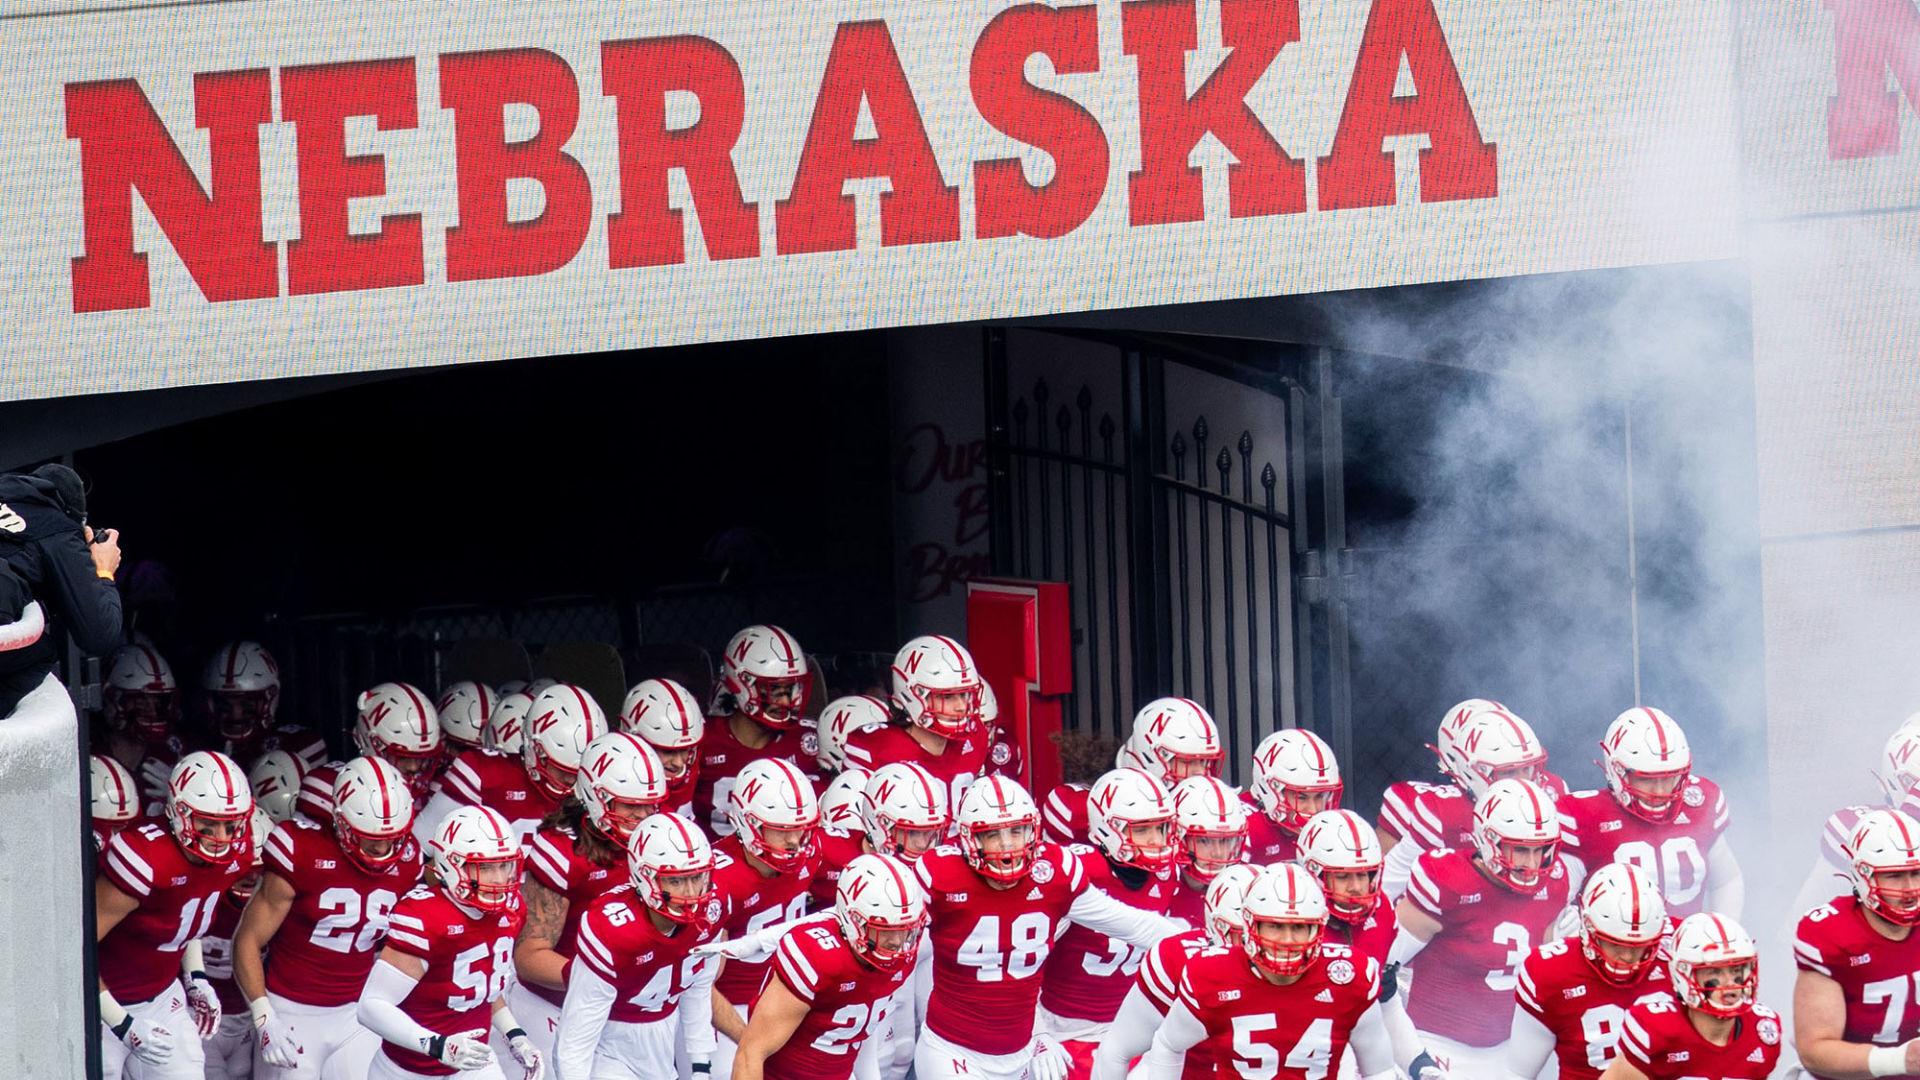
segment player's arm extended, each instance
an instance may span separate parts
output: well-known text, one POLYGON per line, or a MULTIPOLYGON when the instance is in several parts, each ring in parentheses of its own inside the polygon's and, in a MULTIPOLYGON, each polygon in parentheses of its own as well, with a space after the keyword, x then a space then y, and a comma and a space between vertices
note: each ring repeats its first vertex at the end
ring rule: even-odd
POLYGON ((765 1060, 781 1049, 806 1017, 810 1007, 789 989, 780 978, 771 978, 754 1004, 750 1019, 740 1040, 733 1066, 732 1080, 763 1080, 765 1060))
POLYGON ((1793 1019, 1795 1039, 1800 1061, 1807 1071, 1832 1080, 1868 1080, 1873 1077, 1913 1075, 1920 1072, 1920 1039, 1887 1048, 1843 1040, 1846 1011, 1845 993, 1835 979, 1806 969, 1798 971, 1795 985, 1793 1019))
POLYGON ((1093 1056, 1089 1080, 1125 1080, 1130 1062, 1144 1054, 1151 1045, 1154 1034, 1162 1022, 1163 1014, 1137 982, 1129 991, 1093 1056))
POLYGON ((1204 1026, 1188 1007, 1184 1000, 1176 1000, 1155 1033, 1144 1061, 1147 1080, 1179 1080, 1184 1069, 1187 1051, 1206 1039, 1207 1033, 1204 1026))
POLYGON ((1361 1080, 1391 1080, 1398 1075, 1395 1065, 1392 1039, 1386 1025, 1380 1004, 1376 1002, 1360 1016, 1350 1036, 1350 1043, 1355 1056, 1355 1063, 1361 1080))
POLYGON ((1556 1042, 1554 1035, 1532 1014, 1516 1003, 1506 1055, 1507 1080, 1536 1080, 1554 1053, 1556 1042))
POLYGON ((1183 931, 1184 925, 1162 915, 1133 907, 1116 900, 1099 888, 1087 887, 1076 896, 1068 913, 1069 919, 1074 923, 1138 946, 1151 947, 1163 938, 1183 931))
POLYGON ((1707 854, 1707 873, 1710 909, 1739 920, 1744 906, 1745 886, 1742 869, 1726 837, 1723 833, 1715 841, 1707 854))
POLYGON ((235 980, 244 998, 251 1003, 265 999, 264 951, 283 923, 296 897, 292 884, 275 871, 269 870, 244 910, 233 938, 233 970, 235 980))
POLYGON ((435 1041, 441 1037, 406 1015, 401 1005, 426 972, 426 960, 389 947, 383 949, 363 989, 356 1011, 357 1022, 388 1042, 436 1058, 440 1056, 435 1041))
POLYGON ((586 963, 575 965, 569 980, 552 1047, 552 1062, 555 1080, 589 1080, 594 1055, 617 995, 617 990, 586 963))
POLYGON ((555 948, 569 908, 567 897, 553 891, 530 875, 523 881, 522 891, 528 914, 524 925, 516 941, 513 955, 516 973, 522 982, 555 990, 565 989, 568 961, 555 948))

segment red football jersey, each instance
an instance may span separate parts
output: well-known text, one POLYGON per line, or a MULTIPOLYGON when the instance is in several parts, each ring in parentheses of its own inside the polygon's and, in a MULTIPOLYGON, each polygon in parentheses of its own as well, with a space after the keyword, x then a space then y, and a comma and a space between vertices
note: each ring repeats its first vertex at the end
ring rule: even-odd
POLYGON ((1725 795, 1713 781, 1696 777, 1680 790, 1680 804, 1670 822, 1652 823, 1625 810, 1608 790, 1572 792, 1557 800, 1564 851, 1581 859, 1590 872, 1610 862, 1631 862, 1657 881, 1670 915, 1680 918, 1707 910, 1707 854, 1727 827, 1730 815, 1725 795))
POLYGON ((904 726, 888 725, 856 731, 849 736, 845 750, 848 763, 872 770, 898 761, 920 765, 946 786, 950 813, 956 817, 962 797, 974 782, 988 771, 989 740, 985 733, 977 730, 964 736, 950 739, 942 754, 931 754, 920 746, 904 726))
POLYGON ((1269 866, 1278 863, 1296 861, 1298 834, 1284 831, 1249 797, 1244 794, 1240 797, 1246 806, 1248 818, 1248 831, 1246 845, 1246 861, 1261 866, 1269 866))
MULTIPOLYGON (((442 1036, 491 1027, 491 1003, 505 992, 513 974, 513 946, 526 914, 517 901, 507 912, 469 914, 437 888, 422 886, 405 895, 391 910, 386 946, 426 961, 426 972, 400 1006, 409 1019, 442 1036)), ((382 1052, 404 1069, 429 1075, 454 1075, 455 1069, 415 1051, 382 1041, 382 1052)))
MULTIPOLYGON (((802 917, 808 911, 809 885, 818 868, 818 856, 814 862, 795 871, 764 877, 747 862, 740 838, 731 835, 714 844, 716 866, 713 875, 714 886, 728 909, 723 928, 729 938, 735 938, 802 917)), ((751 963, 730 958, 722 970, 715 987, 733 1004, 744 1009, 756 998, 766 976, 769 961, 751 963)))
POLYGON ((1651 1080, 1686 1080, 1703 1076, 1721 1080, 1764 1080, 1772 1075, 1780 1053, 1782 1031, 1778 1015, 1765 1005, 1755 1005, 1750 1015, 1740 1019, 1727 1046, 1715 1046, 1699 1034, 1670 992, 1648 1002, 1635 1004, 1624 1021, 1620 1049, 1626 1060, 1651 1080))
POLYGON ((1665 961, 1655 961, 1633 984, 1621 985, 1601 977, 1584 954, 1580 937, 1572 936, 1547 943, 1525 959, 1517 978, 1515 994, 1518 1005, 1554 1035, 1560 1076, 1566 1080, 1597 1080, 1616 1055, 1625 1016, 1633 1006, 1666 996, 1672 984, 1665 961))
MULTIPOLYGON (((1474 800, 1454 784, 1435 784, 1416 781, 1402 781, 1391 785, 1383 796, 1378 822, 1380 829, 1415 844, 1421 850, 1448 847, 1469 849, 1474 845, 1472 836, 1474 800)), ((1568 790, 1564 780, 1553 773, 1542 771, 1539 785, 1557 801, 1563 798, 1568 790)))
POLYGON ((181 975, 181 955, 187 942, 205 936, 215 919, 222 895, 249 870, 252 858, 243 833, 226 862, 206 866, 191 861, 170 833, 158 824, 143 824, 120 831, 108 843, 100 870, 110 883, 138 902, 138 907, 123 918, 97 946, 99 976, 118 1001, 128 1006, 154 998, 181 975))
POLYGON ((265 869, 287 880, 296 897, 266 951, 266 983, 272 993, 310 1006, 331 1007, 356 1002, 384 942, 391 910, 419 884, 422 854, 411 836, 400 840, 400 854, 393 864, 377 874, 363 869, 345 854, 333 829, 295 820, 278 825, 265 843, 265 869))
MULTIPOLYGON (((1044 966, 1040 1004, 1056 1016, 1105 1023, 1111 1023, 1149 950, 1075 923, 1059 936, 1044 966)), ((1175 889, 1171 869, 1147 877, 1136 890, 1126 887, 1102 853, 1089 847, 1072 847, 1089 885, 1132 907, 1163 914, 1167 912, 1175 889)))
POLYGON ((344 762, 333 761, 312 768, 302 777, 298 796, 295 805, 295 814, 316 825, 329 826, 333 819, 333 789, 344 762))
POLYGON ((1172 901, 1166 912, 1169 917, 1183 922, 1189 927, 1204 929, 1204 916, 1206 888, 1202 886, 1198 887, 1189 883, 1184 874, 1176 874, 1172 901))
POLYGON ((1180 999, 1209 1033, 1204 1043, 1224 1074, 1242 1077, 1257 1076, 1288 1080, 1322 1080, 1338 1068, 1354 1026, 1379 995, 1381 966, 1375 959, 1356 955, 1343 945, 1324 944, 1321 958, 1294 984, 1275 986, 1256 972, 1243 948, 1211 947, 1199 951, 1189 959, 1179 987, 1180 999))
POLYGON ((441 777, 440 790, 458 805, 486 806, 507 818, 514 828, 523 848, 530 846, 545 817, 560 806, 560 802, 530 778, 521 759, 477 749, 461 753, 441 777))
POLYGON ((887 1031, 886 1020, 895 1001, 894 994, 910 979, 914 968, 906 965, 892 971, 880 971, 857 958, 834 922, 796 927, 780 941, 772 967, 773 976, 811 1009, 780 1050, 765 1061, 765 1075, 786 1080, 845 1080, 852 1075, 856 1055, 871 1033, 887 1031))
POLYGON ((240 1015, 248 1013, 249 1005, 233 978, 232 963, 232 941, 246 903, 229 890, 218 902, 214 922, 202 938, 202 958, 205 970, 220 1002, 224 1015, 240 1015))
POLYGON ((1090 842, 1087 815, 1087 804, 1090 791, 1089 785, 1070 783, 1056 786, 1049 791, 1041 805, 1042 830, 1046 839, 1061 845, 1086 844, 1090 842))
MULTIPOLYGON (((1137 976, 1137 983, 1147 1000, 1164 1016, 1178 997, 1180 985, 1190 958, 1210 945, 1204 930, 1194 929, 1164 938, 1150 951, 1137 976)), ((1189 1049, 1181 1076, 1183 1080, 1211 1080, 1215 1075, 1215 1064, 1209 1042, 1204 1042, 1189 1049)))
POLYGON ((845 867, 855 858, 864 853, 865 834, 860 832, 842 833, 823 829, 820 834, 819 864, 810 884, 810 910, 823 911, 832 908, 835 903, 838 882, 845 867))
POLYGON ((727 717, 708 717, 696 757, 699 772, 693 794, 694 820, 706 828, 710 836, 725 837, 733 831, 726 814, 730 794, 740 771, 754 761, 764 759, 783 759, 794 763, 806 772, 812 772, 818 764, 813 755, 805 752, 804 745, 806 732, 798 726, 779 732, 767 746, 758 748, 748 747, 735 738, 727 717))
POLYGON ((1328 920, 1327 939, 1347 945, 1357 953, 1371 957, 1384 965, 1398 930, 1398 918, 1393 903, 1382 893, 1376 900, 1374 909, 1358 926, 1336 916, 1328 920))
MULTIPOLYGON (((580 917, 589 903, 610 889, 630 879, 624 852, 612 867, 600 866, 577 851, 575 833, 564 827, 541 830, 527 849, 528 876, 548 890, 566 899, 568 907, 554 950, 570 960, 577 955, 576 935, 580 917)), ((526 982, 526 989, 557 1007, 564 1004, 565 992, 526 982)))
POLYGON ((1564 866, 1557 860, 1536 893, 1520 894, 1482 874, 1468 852, 1444 848, 1422 853, 1414 867, 1406 899, 1440 922, 1442 928, 1409 964, 1413 974, 1406 1007, 1417 1028, 1479 1049, 1504 1044, 1510 1033, 1517 970, 1547 932, 1568 900, 1569 885, 1564 866))
POLYGON ((1814 909, 1800 920, 1793 948, 1797 967, 1829 977, 1840 985, 1845 1001, 1844 1041, 1894 1047, 1920 1035, 1920 1009, 1910 1004, 1916 971, 1920 973, 1920 934, 1910 934, 1901 942, 1885 938, 1868 923, 1857 897, 1848 895, 1814 909))
POLYGON ((579 923, 577 960, 616 989, 616 998, 609 1012, 609 1020, 620 1023, 648 1023, 671 1017, 689 984, 714 960, 691 954, 694 947, 720 938, 718 923, 725 903, 717 899, 709 903, 708 920, 696 925, 678 925, 671 935, 661 932, 649 917, 645 904, 628 881, 607 891, 588 903, 579 923))
POLYGON ((942 845, 925 855, 916 869, 929 897, 931 926, 926 945, 933 949, 932 992, 924 1022, 928 1029, 959 1046, 986 1055, 1012 1054, 1030 1045, 1045 964, 1076 897, 1086 888, 1085 870, 1070 849, 1039 840, 1030 876, 1005 889, 997 889, 970 867, 957 845, 942 845))

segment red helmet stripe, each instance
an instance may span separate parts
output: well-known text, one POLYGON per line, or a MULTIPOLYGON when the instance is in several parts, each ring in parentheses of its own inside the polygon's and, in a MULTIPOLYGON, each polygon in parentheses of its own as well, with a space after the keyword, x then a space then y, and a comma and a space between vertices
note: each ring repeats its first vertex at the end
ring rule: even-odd
MULTIPOLYGON (((117 805, 126 805, 128 800, 124 785, 120 778, 120 770, 115 768, 110 764, 107 770, 114 786, 115 792, 115 800, 117 805)), ((104 759, 111 762, 112 759, 104 759)))
POLYGON ((924 768, 916 767, 912 771, 917 782, 922 789, 927 805, 934 806, 935 802, 929 781, 930 775, 924 768))
POLYGON ((392 815, 389 790, 383 773, 378 764, 374 764, 372 768, 381 797, 383 819, 390 819, 392 815))
POLYGON ((1901 816, 1895 813, 1892 817, 1900 831, 1902 839, 1902 846, 1907 852, 1909 860, 1913 858, 1915 845, 1905 822, 1901 816))
POLYGON ((1356 855, 1363 851, 1364 846, 1362 838, 1355 823, 1355 816, 1349 812, 1336 814, 1338 818, 1346 825, 1350 840, 1356 855))
POLYGON ((953 654, 953 659, 959 668, 962 677, 967 677, 969 665, 964 659, 967 655, 955 641, 948 637, 940 635, 933 635, 937 640, 953 654))
POLYGON ((1530 783, 1523 782, 1522 786, 1528 797, 1533 810, 1534 822, 1537 827, 1544 827, 1545 817, 1540 803, 1539 794, 1535 786, 1530 783))
POLYGON ((241 646, 237 643, 228 648, 225 664, 225 672, 224 676, 226 683, 230 686, 234 683, 236 676, 236 670, 241 646))
POLYGON ((585 730, 585 741, 590 742, 599 736, 593 729, 593 708, 583 690, 576 685, 569 685, 569 689, 573 692, 579 703, 583 715, 585 730))
POLYGON ((1641 924, 1640 901, 1636 876, 1629 872, 1628 877, 1630 888, 1631 911, 1630 915, 1633 926, 1637 929, 1641 924))
POLYGON ((784 655, 780 658, 789 665, 795 664, 797 650, 791 640, 782 629, 775 626, 768 626, 769 630, 774 641, 778 643, 784 655))
POLYGON ((1517 719, 1510 713, 1504 710, 1499 710, 1498 713, 1505 721, 1517 743, 1523 750, 1529 746, 1529 741, 1526 735, 1519 725, 1517 719))
POLYGON ((662 679, 660 684, 672 702, 675 709, 678 714, 682 736, 690 734, 690 721, 687 704, 682 700, 672 681, 662 679))
POLYGON ((226 785, 225 799, 229 802, 237 802, 237 792, 231 772, 228 768, 226 758, 222 755, 214 754, 213 760, 219 769, 222 778, 226 785))
POLYGON ((649 783, 654 783, 658 779, 653 770, 653 758, 649 750, 638 737, 626 732, 619 733, 619 735, 632 745, 639 757, 646 772, 646 778, 649 783))
POLYGON ((415 713, 420 729, 419 733, 423 741, 429 736, 427 717, 427 707, 414 687, 406 683, 399 684, 414 706, 415 713))

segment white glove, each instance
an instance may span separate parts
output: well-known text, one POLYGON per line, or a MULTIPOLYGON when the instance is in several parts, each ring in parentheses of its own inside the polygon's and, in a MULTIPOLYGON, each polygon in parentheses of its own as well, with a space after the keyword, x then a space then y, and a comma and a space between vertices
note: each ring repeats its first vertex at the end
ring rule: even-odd
POLYGON ((276 1068, 290 1070, 299 1068, 298 1057, 304 1053, 304 1048, 297 1039, 291 1025, 268 1011, 263 1016, 255 1015, 262 1060, 267 1064, 276 1068))
POLYGON ((204 1040, 210 1038, 218 1029, 222 1016, 222 1010, 217 994, 203 973, 196 973, 186 979, 185 994, 190 1013, 198 1030, 199 1037, 204 1040))
POLYGON ((437 1056, 438 1060, 460 1071, 473 1071, 485 1068, 494 1061, 485 1029, 475 1029, 446 1037, 437 1056))
POLYGON ((118 1036, 134 1057, 144 1064, 152 1066, 164 1065, 171 1058, 174 1048, 174 1035, 171 1029, 146 1019, 131 1018, 130 1026, 118 1036))
POLYGON ((508 1037, 508 1046, 513 1058, 524 1068, 524 1080, 540 1080, 543 1074, 543 1059, 524 1031, 515 1030, 519 1032, 508 1037))
POLYGON ((1067 1080, 1072 1062, 1068 1051, 1055 1040, 1048 1035, 1036 1035, 1030 1047, 1030 1058, 1028 1066, 1028 1074, 1031 1080, 1067 1080))

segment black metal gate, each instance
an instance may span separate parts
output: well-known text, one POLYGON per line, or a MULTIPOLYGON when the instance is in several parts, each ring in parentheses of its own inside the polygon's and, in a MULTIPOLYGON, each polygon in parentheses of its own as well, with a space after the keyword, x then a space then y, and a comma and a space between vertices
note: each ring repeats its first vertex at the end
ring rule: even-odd
POLYGON ((1075 692, 1067 710, 1071 728, 1124 739, 1137 706, 1166 693, 1193 697, 1217 717, 1226 746, 1229 779, 1243 783, 1251 751, 1268 732, 1294 724, 1317 729, 1350 761, 1344 603, 1323 579, 1341 546, 1338 399, 1316 390, 1331 383, 1322 351, 1274 343, 1090 333, 1053 336, 1107 348, 1113 372, 1093 372, 1119 389, 1104 402, 1088 383, 1063 388, 1044 375, 1016 385, 1008 329, 992 326, 984 339, 993 562, 996 574, 1071 583, 1074 620, 1075 692), (1204 382, 1214 390, 1210 409, 1180 404, 1178 390, 1204 382), (1218 431, 1221 410, 1265 418, 1218 431))

